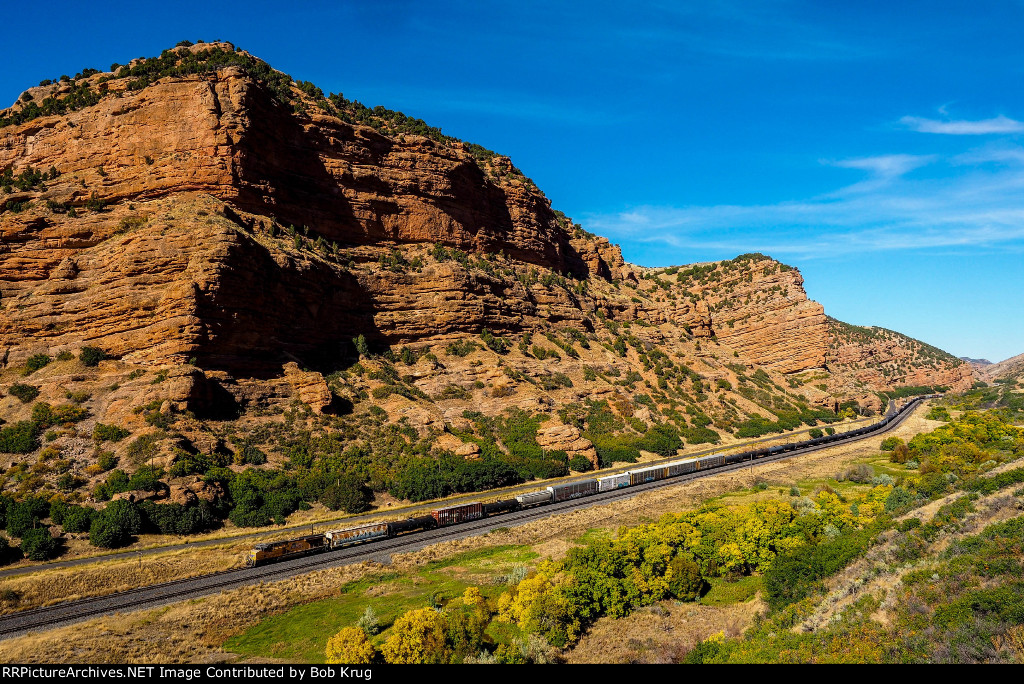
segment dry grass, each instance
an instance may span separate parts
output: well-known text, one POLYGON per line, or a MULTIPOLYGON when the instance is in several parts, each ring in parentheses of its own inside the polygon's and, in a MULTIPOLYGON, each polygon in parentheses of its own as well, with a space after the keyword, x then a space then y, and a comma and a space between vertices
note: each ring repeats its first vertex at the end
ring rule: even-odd
POLYGON ((728 637, 738 636, 750 626, 755 616, 764 609, 764 604, 759 599, 720 607, 712 607, 689 603, 665 602, 639 610, 622 619, 601 618, 566 657, 568 663, 667 663, 678 662, 699 642, 716 633, 723 632, 728 637))
POLYGON ((288 580, 242 588, 199 599, 140 612, 103 618, 0 642, 0 662, 150 663, 215 662, 233 659, 232 655, 221 650, 220 646, 228 637, 241 632, 270 614, 282 611, 294 605, 335 595, 338 587, 371 572, 379 571, 379 566, 366 564, 326 569, 288 580))
POLYGON ((33 608, 73 599, 110 594, 138 587, 220 571, 239 566, 247 549, 238 545, 204 548, 201 553, 182 550, 140 558, 120 557, 114 560, 77 567, 62 568, 7 578, 0 582, 0 591, 14 591, 20 596, 19 601, 0 604, 0 613, 33 608))

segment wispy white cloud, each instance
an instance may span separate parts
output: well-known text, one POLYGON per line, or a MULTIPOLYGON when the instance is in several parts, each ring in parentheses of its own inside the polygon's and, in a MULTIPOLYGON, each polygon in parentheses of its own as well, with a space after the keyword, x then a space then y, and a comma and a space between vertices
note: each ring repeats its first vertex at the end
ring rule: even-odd
POLYGON ((837 167, 865 170, 870 172, 877 177, 892 178, 905 175, 911 171, 932 162, 936 159, 935 155, 917 155, 895 154, 853 159, 825 162, 837 167))
POLYGON ((1024 123, 1007 117, 1002 114, 994 118, 974 121, 964 120, 956 120, 942 121, 912 116, 905 116, 900 119, 900 123, 916 132, 952 135, 977 135, 1004 134, 1024 132, 1024 123))
POLYGON ((949 159, 950 164, 964 166, 975 166, 993 163, 998 164, 1024 164, 1024 147, 1001 145, 994 145, 971 150, 954 156, 949 159))
POLYGON ((894 154, 834 161, 822 160, 822 164, 843 168, 866 171, 870 174, 866 180, 844 187, 821 198, 836 198, 849 195, 876 192, 915 170, 932 163, 939 158, 935 155, 920 155, 894 154))
POLYGON ((1024 149, 1009 148, 977 152, 975 159, 966 154, 946 159, 935 156, 894 155, 827 162, 831 166, 860 169, 871 175, 868 179, 816 197, 772 204, 693 206, 638 206, 623 212, 582 217, 589 229, 621 241, 659 243, 692 253, 761 251, 775 256, 807 259, 869 252, 950 248, 975 248, 1024 249, 1024 149), (918 179, 907 176, 913 170, 932 163, 955 173, 937 173, 918 179), (993 171, 983 165, 992 157, 1007 163, 993 171), (972 163, 981 165, 963 168, 972 163))

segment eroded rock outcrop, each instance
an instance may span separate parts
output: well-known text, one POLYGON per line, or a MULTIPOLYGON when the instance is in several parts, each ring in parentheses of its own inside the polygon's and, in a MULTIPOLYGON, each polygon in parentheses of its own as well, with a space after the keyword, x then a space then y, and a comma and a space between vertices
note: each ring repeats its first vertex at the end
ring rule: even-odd
POLYGON ((580 455, 588 459, 595 469, 598 464, 598 457, 596 449, 591 441, 583 437, 579 429, 570 425, 553 425, 539 428, 536 441, 545 451, 565 451, 571 459, 576 456, 580 455))
POLYGON ((284 365, 284 374, 298 400, 310 406, 314 413, 320 414, 333 402, 333 396, 322 374, 314 371, 302 371, 296 362, 291 362, 284 365))

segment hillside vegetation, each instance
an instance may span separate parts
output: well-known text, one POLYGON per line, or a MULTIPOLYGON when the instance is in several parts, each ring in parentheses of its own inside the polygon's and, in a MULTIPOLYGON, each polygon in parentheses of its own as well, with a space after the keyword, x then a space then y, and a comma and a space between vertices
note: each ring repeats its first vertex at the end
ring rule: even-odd
POLYGON ((887 465, 855 465, 803 496, 803 487, 775 493, 762 484, 742 498, 724 497, 693 511, 666 515, 653 523, 585 534, 561 559, 536 561, 529 570, 518 564, 488 584, 472 584, 491 558, 508 555, 526 561, 522 550, 500 547, 429 564, 416 580, 394 574, 381 578, 393 599, 379 615, 377 593, 361 585, 345 587, 338 601, 314 603, 277 616, 231 640, 229 647, 253 654, 293 630, 290 625, 318 620, 335 635, 282 647, 287 654, 300 647, 307 658, 340 663, 557 662, 569 658, 598 623, 622 621, 617 640, 629 639, 635 656, 647 662, 1020 662, 1024 618, 1021 603, 1024 484, 1024 428, 1011 424, 1006 412, 968 412, 906 442, 894 437, 882 442, 887 465), (762 613, 741 636, 712 634, 689 651, 677 644, 646 645, 631 638, 635 611, 655 620, 687 604, 712 612, 749 600, 758 592, 762 613), (443 568, 462 569, 450 577, 443 568))

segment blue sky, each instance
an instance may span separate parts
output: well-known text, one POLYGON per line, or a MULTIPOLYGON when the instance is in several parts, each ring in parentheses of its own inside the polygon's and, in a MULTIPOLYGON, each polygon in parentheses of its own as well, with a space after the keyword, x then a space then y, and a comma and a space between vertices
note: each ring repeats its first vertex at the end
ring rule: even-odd
POLYGON ((507 154, 561 209, 588 228, 620 244, 628 261, 654 267, 718 259, 758 250, 801 269, 808 293, 838 319, 899 330, 960 355, 1000 360, 1024 351, 1022 252, 1024 248, 1024 2, 744 2, 415 2, 344 2, 94 3, 87 12, 80 3, 55 2, 6 8, 0 102, 13 102, 23 89, 42 80, 157 53, 182 39, 230 40, 284 71, 371 106, 379 104, 425 119, 445 132, 507 154))

